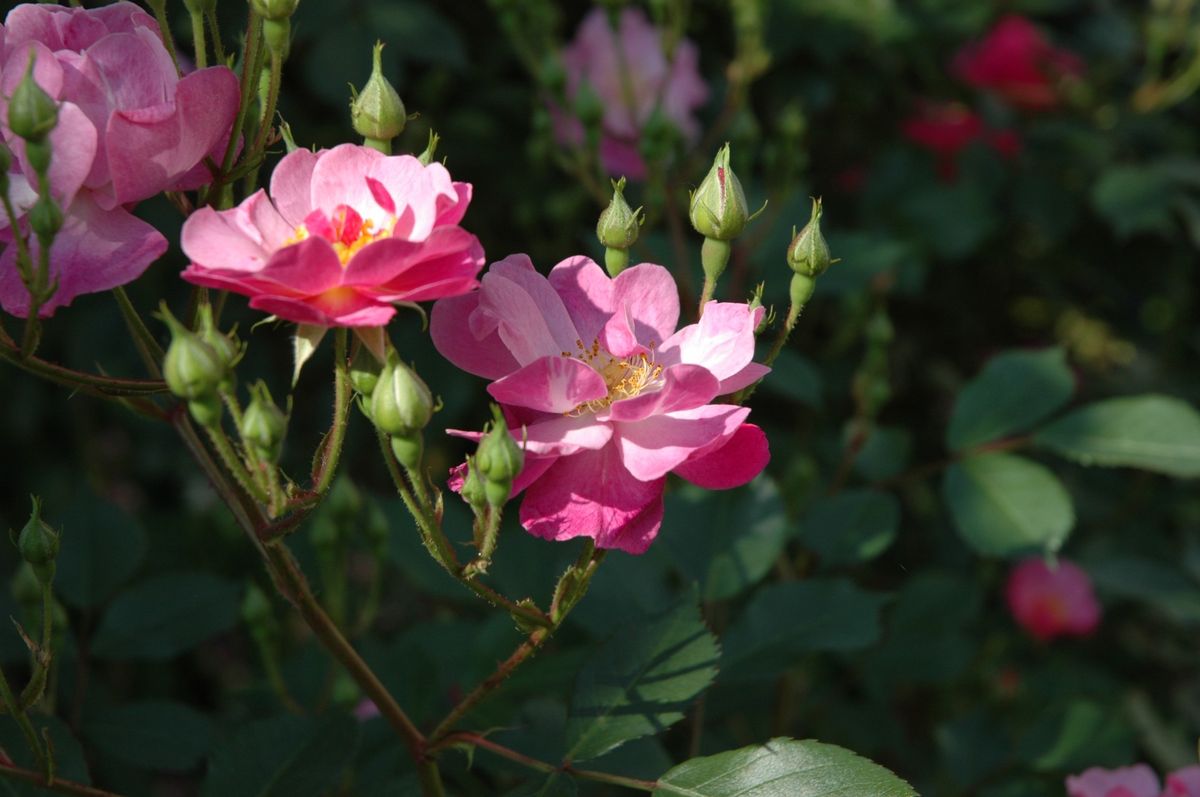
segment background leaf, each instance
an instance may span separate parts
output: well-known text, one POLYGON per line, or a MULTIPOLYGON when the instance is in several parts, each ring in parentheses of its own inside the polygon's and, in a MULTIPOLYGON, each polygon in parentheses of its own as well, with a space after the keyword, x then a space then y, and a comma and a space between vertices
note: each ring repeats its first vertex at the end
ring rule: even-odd
POLYGON ((331 786, 340 780, 353 755, 359 733, 359 724, 347 716, 333 716, 320 721, 299 717, 285 716, 258 721, 242 726, 215 749, 209 761, 208 774, 201 793, 205 797, 321 797, 328 794, 331 786))
POLYGON ((184 771, 192 768, 206 757, 213 734, 211 721, 204 715, 189 706, 167 702, 143 702, 104 709, 87 718, 83 731, 86 740, 101 751, 136 767, 153 770, 184 771))
POLYGON ((943 481, 943 492, 960 535, 974 550, 984 555, 1011 556, 1036 550, 1058 551, 1074 526, 1074 512, 1070 496, 1055 475, 1042 465, 1012 454, 992 453, 969 458, 949 468, 943 481))
POLYGON ((653 797, 915 797, 916 793, 909 785, 888 770, 843 748, 810 740, 800 741, 777 737, 764 745, 747 747, 685 762, 663 775, 653 793, 653 797))
POLYGON ((822 565, 847 565, 868 561, 882 554, 893 542, 897 534, 900 518, 900 506, 896 498, 890 494, 869 490, 846 490, 834 496, 820 499, 813 504, 803 523, 802 542, 820 556, 822 565))
POLYGON ((567 723, 567 760, 583 760, 598 756, 629 740, 661 732, 682 718, 690 701, 710 684, 715 676, 719 650, 716 640, 704 624, 693 598, 688 600, 660 618, 647 622, 639 622, 619 632, 600 648, 579 674, 567 723))
POLYGON ((991 359, 977 377, 968 384, 958 395, 947 431, 946 442, 950 449, 959 450, 1027 430, 1069 402, 1074 389, 1074 378, 1067 364, 1065 351, 1059 347, 1041 351, 1015 351, 1003 353, 991 359))
POLYGON ((185 572, 160 575, 143 582, 119 595, 106 611, 94 638, 92 653, 101 658, 130 658, 165 659, 184 651, 213 636, 234 627, 238 621, 239 587, 208 573, 185 572))
POLYGON ((1200 415, 1193 406, 1177 398, 1152 394, 1140 396, 1111 399, 1089 405, 1073 412, 1038 432, 1034 439, 1037 444, 1085 465, 1120 466, 1134 467, 1183 478, 1200 476, 1200 415))
POLYGON ((62 539, 54 590, 68 605, 83 609, 93 608, 103 603, 135 572, 145 556, 147 535, 135 519, 111 504, 98 500, 74 505, 63 517, 61 523, 62 539))

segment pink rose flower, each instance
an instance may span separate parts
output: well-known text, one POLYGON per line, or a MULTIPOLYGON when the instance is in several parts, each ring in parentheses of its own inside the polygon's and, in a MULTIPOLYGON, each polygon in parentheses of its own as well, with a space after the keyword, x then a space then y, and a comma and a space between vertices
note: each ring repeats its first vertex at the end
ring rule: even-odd
POLYGON ((953 71, 964 82, 977 88, 993 92, 1015 106, 1030 111, 1045 111, 1056 107, 1060 100, 1058 85, 1063 78, 1077 77, 1083 73, 1083 62, 1071 52, 1052 46, 1036 26, 1024 17, 1011 15, 1001 18, 982 39, 965 45, 954 58, 953 71))
POLYGON ((1200 765, 1193 765, 1173 772, 1167 776, 1165 790, 1162 797, 1200 797, 1200 765))
POLYGON ((902 122, 902 133, 912 142, 931 152, 937 157, 939 174, 945 180, 953 180, 957 174, 957 159, 962 150, 976 141, 982 141, 1004 158, 1012 159, 1020 152, 1020 141, 1013 131, 988 129, 981 117, 960 103, 950 102, 921 102, 915 113, 902 122))
MULTIPOLYGON (((660 530, 665 479, 671 471, 700 486, 719 490, 744 484, 761 472, 769 458, 766 438, 759 428, 746 422, 749 408, 708 402, 753 383, 770 370, 754 362, 754 328, 764 312, 744 304, 709 302, 699 322, 676 330, 680 307, 675 281, 665 268, 651 264, 636 265, 612 279, 588 257, 576 256, 558 263, 547 278, 538 273, 526 255, 514 255, 491 266, 478 292, 436 303, 431 318, 431 334, 437 350, 462 369, 492 381, 487 391, 502 406, 514 435, 526 450, 525 467, 514 483, 513 493, 526 492, 519 514, 522 525, 535 536, 553 540, 592 536, 598 547, 643 553, 660 530)), ((465 466, 458 468, 450 486, 459 489, 465 466)))
POLYGON ((1159 797, 1159 784, 1157 776, 1147 765, 1140 764, 1135 766, 1109 770, 1097 767, 1089 769, 1078 775, 1067 776, 1066 785, 1068 797, 1159 797))
POLYGON ((458 225, 471 199, 471 185, 453 181, 442 164, 423 165, 410 155, 386 156, 368 147, 346 144, 316 153, 301 149, 284 156, 272 174, 269 193, 261 189, 234 209, 220 211, 202 207, 187 220, 182 231, 182 248, 191 261, 182 277, 196 284, 233 291, 250 297, 250 306, 296 323, 320 326, 377 327, 387 323, 395 313, 394 302, 414 302, 461 294, 477 286, 476 276, 485 261, 478 239, 458 225))
MULTIPOLYGON (((131 2, 120 2, 91 10, 36 3, 21 4, 8 13, 0 33, 0 125, 7 120, 7 100, 25 74, 31 53, 36 56, 35 81, 60 104, 58 124, 51 133, 52 159, 49 175, 51 194, 64 211, 65 223, 50 252, 51 276, 59 281, 58 291, 38 313, 46 317, 81 294, 108 290, 137 278, 167 248, 167 240, 157 231, 128 212, 134 204, 166 190, 189 190, 209 180, 202 158, 223 153, 240 98, 235 73, 223 66, 197 71, 180 78, 160 37, 156 21, 131 2)), ((36 176, 25 157, 23 142, 3 125, 0 132, 16 156, 9 194, 21 215, 36 201, 36 176)), ((15 269, 16 247, 9 244, 0 257, 0 305, 11 314, 27 314, 29 296, 15 269)), ((13 240, 7 217, 0 212, 0 243, 13 240)))
POLYGON ((1053 569, 1042 558, 1029 558, 1017 565, 1010 574, 1006 587, 1006 599, 1014 618, 1026 631, 1039 640, 1046 641, 1059 636, 1084 636, 1093 632, 1098 625, 1101 614, 1101 608, 1094 594, 1090 579, 1083 569, 1061 558, 1053 569))
MULTIPOLYGON (((626 8, 621 11, 618 29, 615 34, 605 11, 597 7, 584 18, 574 40, 562 51, 567 98, 573 101, 585 80, 604 105, 600 154, 605 169, 615 176, 624 176, 633 180, 645 179, 645 165, 637 148, 643 127, 656 108, 691 142, 698 138, 701 129, 693 113, 707 100, 708 90, 698 71, 698 50, 694 43, 686 39, 678 42, 669 61, 662 49, 663 31, 650 23, 642 9, 626 8)), ((578 119, 555 108, 556 134, 562 143, 578 147, 584 141, 584 129, 578 119)))

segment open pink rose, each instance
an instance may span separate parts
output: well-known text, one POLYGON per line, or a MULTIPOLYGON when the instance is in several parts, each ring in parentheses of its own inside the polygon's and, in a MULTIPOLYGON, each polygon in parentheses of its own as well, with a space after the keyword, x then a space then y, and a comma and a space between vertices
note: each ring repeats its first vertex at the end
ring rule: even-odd
POLYGON ((976 141, 981 141, 1005 158, 1014 158, 1020 152, 1020 142, 1014 131, 989 129, 979 115, 960 103, 927 101, 919 104, 915 113, 902 122, 902 132, 909 140, 934 154, 937 158, 939 175, 945 180, 953 180, 957 174, 957 159, 962 150, 976 141))
POLYGON ((1158 778, 1150 767, 1143 764, 1133 766, 1109 770, 1097 767, 1089 769, 1078 775, 1068 776, 1066 780, 1067 797, 1160 797, 1158 778))
POLYGON ((348 144, 315 153, 301 149, 284 156, 272 174, 269 194, 262 189, 231 210, 200 209, 187 220, 182 230, 182 247, 192 264, 182 273, 185 280, 250 296, 250 306, 293 322, 315 326, 374 327, 386 324, 395 313, 394 302, 429 300, 464 293, 477 285, 476 275, 484 263, 483 250, 475 236, 458 226, 471 198, 471 185, 453 181, 442 164, 423 165, 412 155, 386 156, 371 148, 348 144))
POLYGON ((1092 633, 1100 622, 1101 608, 1094 594, 1090 578, 1080 567, 1061 558, 1053 568, 1040 558, 1030 558, 1017 565, 1010 574, 1006 587, 1006 599, 1016 621, 1035 638, 1045 641, 1058 636, 1084 636, 1092 633))
MULTIPOLYGON (((222 153, 237 109, 240 93, 236 76, 225 66, 199 70, 180 78, 163 43, 155 20, 131 2, 120 2, 91 10, 36 3, 21 4, 8 13, 0 33, 0 124, 7 119, 7 100, 24 75, 32 53, 36 57, 35 78, 39 86, 60 103, 59 120, 50 137, 53 153, 49 176, 51 194, 65 212, 65 225, 50 251, 51 275, 59 280, 58 291, 39 313, 47 316, 80 294, 107 290, 135 279, 168 247, 164 236, 129 212, 134 204, 164 191, 196 188, 209 179, 202 158, 222 153)), ((24 155, 23 142, 2 125, 0 132, 17 157, 9 191, 20 214, 36 201, 36 177, 24 155)), ((8 312, 23 316, 28 310, 28 294, 15 269, 15 246, 8 245, 0 258, 0 304, 8 312)), ((0 218, 0 243, 13 240, 7 218, 0 218)))
POLYGON ((1162 797, 1200 797, 1200 765, 1194 765, 1174 771, 1167 776, 1165 790, 1162 797))
MULTIPOLYGON (((764 311, 744 304, 709 302, 699 322, 675 331, 680 307, 675 282, 666 268, 651 264, 634 265, 613 279, 586 256, 567 258, 544 278, 525 255, 515 255, 492 265, 477 292, 435 303, 431 320, 432 339, 441 353, 464 370, 493 381, 487 390, 503 408, 515 438, 525 446, 526 461, 512 492, 526 491, 520 511, 521 525, 538 537, 555 540, 592 536, 598 547, 643 553, 658 532, 662 519, 665 476, 672 472, 703 487, 719 489, 743 485, 763 470, 769 458, 766 438, 759 428, 746 422, 749 408, 708 402, 753 383, 770 369, 753 362, 755 326, 764 311)), ((451 486, 460 487, 463 470, 459 467, 451 486)))
POLYGON ((1063 78, 1079 76, 1083 71, 1083 62, 1071 52, 1054 47, 1029 19, 1010 14, 1000 19, 982 39, 965 45, 954 58, 953 70, 958 77, 971 86, 993 92, 1015 106, 1030 111, 1044 111, 1054 108, 1060 101, 1059 84, 1063 78))
MULTIPOLYGON (((663 31, 650 23, 642 9, 626 8, 620 12, 618 29, 615 33, 605 12, 597 7, 584 18, 574 40, 563 50, 562 59, 566 74, 567 99, 573 101, 585 81, 604 105, 600 156, 605 167, 611 174, 636 180, 645 178, 645 165, 637 147, 644 126, 656 108, 691 142, 698 137, 700 129, 693 113, 707 100, 708 90, 698 71, 698 49, 690 40, 678 41, 669 61, 662 44, 663 31)), ((556 132, 562 143, 578 146, 584 141, 584 129, 578 119, 556 109, 556 132)))

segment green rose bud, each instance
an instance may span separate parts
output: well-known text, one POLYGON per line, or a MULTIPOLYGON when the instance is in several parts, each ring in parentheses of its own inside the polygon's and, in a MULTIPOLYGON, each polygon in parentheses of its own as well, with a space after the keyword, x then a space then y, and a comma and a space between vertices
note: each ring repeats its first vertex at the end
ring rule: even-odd
POLYGON ((219 422, 223 412, 223 405, 221 399, 215 394, 211 394, 188 401, 187 405, 191 416, 197 423, 206 428, 215 427, 219 422))
POLYGON ((637 241, 640 225, 644 220, 640 207, 635 210, 630 207, 622 195, 627 180, 623 177, 611 183, 614 191, 612 200, 600 215, 597 226, 597 237, 606 248, 605 260, 608 273, 614 277, 627 267, 629 259, 627 250, 637 241))
MULTIPOLYGON (((213 397, 226 376, 227 367, 219 353, 196 334, 187 329, 171 315, 164 304, 160 315, 171 331, 172 339, 164 358, 163 373, 169 389, 178 397, 190 400, 197 400, 213 397)), ((219 402, 216 410, 219 417, 219 402)))
POLYGON ((480 511, 488 504, 484 483, 479 474, 477 466, 472 458, 467 456, 467 472, 459 494, 475 511, 480 511))
POLYGON ((232 390, 235 381, 233 368, 240 360, 245 351, 233 332, 228 334, 223 333, 216 327, 213 317, 211 305, 201 304, 197 311, 197 334, 201 340, 211 348, 225 369, 225 376, 219 388, 226 390, 232 390))
POLYGON ((511 493, 513 479, 521 472, 524 462, 524 453, 510 433, 505 420, 498 406, 492 405, 493 422, 479 444, 474 460, 474 464, 482 478, 487 502, 494 507, 499 507, 506 503, 511 493))
POLYGON ((279 21, 288 20, 294 13, 300 0, 250 0, 250 8, 265 20, 279 21))
POLYGON ((381 62, 382 42, 377 42, 374 48, 372 72, 367 82, 352 100, 350 107, 353 129, 366 140, 366 144, 387 154, 391 151, 391 140, 402 132, 407 122, 406 110, 403 102, 394 87, 383 75, 381 62))
POLYGON ((430 422, 433 410, 433 400, 429 389, 416 373, 401 361, 395 350, 389 352, 388 359, 381 372, 370 401, 371 417, 378 429, 391 436, 401 435, 407 436, 420 431, 430 422))
POLYGON ((810 220, 799 233, 795 233, 787 252, 788 265, 797 274, 802 274, 812 278, 820 277, 833 262, 829 248, 821 232, 820 221, 823 211, 821 199, 813 199, 810 220))
POLYGON ((291 30, 290 19, 285 17, 278 19, 264 19, 262 28, 264 41, 273 57, 278 57, 280 61, 286 60, 290 52, 291 38, 291 30))
POLYGON ((58 105, 34 80, 34 69, 35 55, 31 52, 25 75, 12 93, 8 106, 8 125, 14 134, 29 142, 43 142, 58 122, 58 105))
POLYGON ((260 381, 250 387, 251 400, 242 417, 239 431, 244 442, 260 459, 273 463, 278 461, 287 427, 287 417, 273 401, 265 382, 260 381))
POLYGON ((47 193, 39 197, 30 210, 28 218, 31 228, 37 237, 40 244, 44 247, 49 247, 63 225, 64 219, 62 211, 56 201, 47 193))
POLYGON ((690 202, 689 216, 694 229, 706 238, 721 241, 729 241, 741 234, 751 217, 741 183, 729 165, 730 147, 726 143, 719 151, 708 174, 693 193, 690 202))
POLYGON ((55 562, 60 546, 60 535, 40 518, 41 508, 40 501, 35 497, 31 497, 32 509, 30 517, 26 524, 15 537, 15 543, 23 559, 29 564, 40 584, 44 586, 53 581, 55 570, 55 562))

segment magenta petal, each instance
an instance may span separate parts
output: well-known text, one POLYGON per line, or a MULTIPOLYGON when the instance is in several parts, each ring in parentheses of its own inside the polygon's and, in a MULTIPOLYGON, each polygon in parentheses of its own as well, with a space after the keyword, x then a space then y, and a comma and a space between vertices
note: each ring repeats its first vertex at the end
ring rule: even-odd
POLYGON ((379 286, 393 278, 407 268, 409 259, 420 251, 421 244, 393 238, 384 238, 369 244, 355 254, 346 265, 343 278, 343 284, 361 286, 379 286))
POLYGON ((466 212, 472 197, 473 189, 471 184, 460 182, 453 182, 452 186, 456 198, 452 200, 440 196, 438 200, 438 213, 435 226, 449 226, 459 224, 466 212))
POLYGON ((613 281, 593 260, 583 256, 573 256, 560 262, 551 271, 548 280, 561 299, 574 323, 580 338, 588 344, 598 337, 613 312, 613 281))
POLYGON ((302 299, 279 296, 259 295, 252 297, 250 303, 251 307, 299 324, 352 327, 367 326, 381 326, 387 324, 396 313, 393 307, 375 302, 370 298, 351 291, 302 299))
POLYGON ((1200 765, 1193 765, 1173 771, 1166 777, 1166 790, 1163 797, 1200 797, 1200 765))
POLYGON ((623 463, 634 477, 646 481, 660 478, 677 467, 698 451, 711 449, 733 435, 749 414, 750 409, 729 405, 706 405, 701 407, 652 417, 638 422, 617 424, 617 436, 623 463))
POLYGON ((594 537, 599 548, 618 549, 634 554, 643 553, 657 534, 662 520, 662 493, 664 480, 642 481, 635 478, 623 467, 615 446, 610 445, 596 451, 586 451, 557 459, 544 475, 528 487, 520 511, 521 524, 533 535, 550 540, 564 540, 582 536, 594 537))
POLYGON ((565 413, 585 402, 603 398, 608 390, 603 378, 590 366, 573 358, 552 355, 540 358, 488 386, 488 393, 500 403, 554 413, 565 413))
POLYGON ((639 421, 655 415, 678 410, 690 409, 706 404, 719 394, 720 384, 706 369, 696 365, 679 364, 666 369, 663 374, 664 385, 657 391, 643 394, 613 403, 608 410, 599 414, 598 419, 605 421, 639 421))
MULTIPOLYGON (((73 103, 65 102, 60 105, 58 123, 49 135, 53 155, 49 170, 51 195, 63 205, 69 205, 91 171, 97 152, 97 131, 85 114, 73 103)), ((35 173, 30 168, 26 173, 31 179, 35 179, 35 173)))
MULTIPOLYGON (((50 253, 51 279, 58 279, 58 289, 50 301, 41 308, 39 315, 48 317, 58 308, 69 304, 77 295, 105 291, 132 281, 142 274, 151 263, 165 252, 168 242, 156 229, 121 208, 102 210, 87 192, 82 192, 66 211, 65 224, 55 240, 50 253)), ((9 245, 0 258, 0 306, 14 315, 24 316, 28 311, 28 293, 17 274, 15 264, 15 247, 9 245)), ((36 239, 30 240, 36 254, 36 239)))
POLYGON ((380 287, 381 292, 396 300, 411 301, 425 301, 465 293, 478 285, 476 277, 484 264, 484 252, 476 237, 459 227, 437 227, 408 261, 403 271, 380 287))
POLYGON ((1122 797, 1159 797, 1159 787, 1158 778, 1150 767, 1144 764, 1110 770, 1097 767, 1091 768, 1077 775, 1066 777, 1066 786, 1068 797, 1107 797, 1111 794, 1118 794, 1122 797))
POLYGON ((472 374, 489 379, 497 379, 518 369, 520 365, 506 347, 495 329, 481 336, 472 332, 470 318, 478 309, 480 298, 479 292, 442 299, 435 303, 432 309, 430 323, 430 334, 436 349, 456 366, 472 374))
POLYGON ((213 67, 187 75, 176 87, 173 112, 168 114, 150 114, 147 109, 114 112, 110 119, 104 136, 115 199, 121 203, 140 201, 167 189, 199 162, 229 129, 238 104, 238 82, 233 72, 224 67, 213 67))
POLYGON ((268 279, 288 288, 288 293, 295 295, 315 295, 340 285, 342 277, 341 263, 329 242, 321 238, 310 238, 275 251, 258 274, 259 278, 268 279))
POLYGON ((770 459, 768 443, 765 433, 755 424, 743 423, 731 437, 719 448, 690 458, 674 468, 673 472, 692 483, 708 489, 726 489, 739 486, 752 480, 765 468, 770 459))
POLYGON ((318 157, 325 152, 314 153, 306 149, 297 149, 281 159, 271 175, 270 196, 279 212, 288 224, 295 228, 301 225, 314 207, 311 198, 311 185, 313 173, 318 157))

